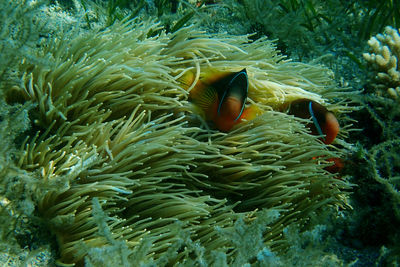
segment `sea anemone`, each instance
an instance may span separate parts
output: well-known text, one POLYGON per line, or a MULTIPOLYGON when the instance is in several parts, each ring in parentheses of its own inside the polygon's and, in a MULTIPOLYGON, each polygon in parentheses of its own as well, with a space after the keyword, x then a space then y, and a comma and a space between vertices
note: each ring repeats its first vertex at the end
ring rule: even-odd
POLYGON ((327 207, 347 207, 346 198, 350 184, 323 169, 330 164, 325 159, 341 156, 342 150, 334 145, 327 146, 307 130, 304 120, 287 114, 280 109, 286 102, 305 97, 328 105, 332 111, 338 114, 347 110, 344 105, 330 105, 330 99, 342 93, 335 87, 326 70, 318 66, 290 62, 277 52, 272 42, 264 38, 251 42, 247 36, 232 36, 225 34, 208 34, 197 30, 193 25, 167 35, 155 21, 132 20, 114 24, 106 30, 84 34, 75 38, 55 39, 40 51, 40 56, 48 60, 47 64, 32 64, 26 59, 20 66, 23 73, 23 84, 11 87, 6 94, 9 103, 32 101, 36 106, 30 112, 34 134, 26 139, 17 162, 18 167, 27 171, 35 181, 34 195, 38 213, 46 221, 57 238, 60 251, 60 262, 67 264, 82 263, 86 255, 93 255, 93 249, 107 248, 121 241, 128 257, 139 257, 142 262, 157 261, 172 264, 196 259, 205 262, 217 262, 217 255, 224 255, 226 263, 238 263, 238 255, 247 255, 243 263, 251 261, 259 251, 243 254, 237 240, 227 234, 241 222, 251 225, 260 221, 261 229, 256 236, 266 246, 279 253, 287 247, 282 234, 285 227, 295 224, 304 230, 313 214, 327 207), (262 113, 253 120, 240 123, 231 131, 226 134, 210 128, 195 114, 191 103, 187 101, 190 88, 183 88, 179 80, 186 72, 194 72, 194 85, 204 72, 213 69, 224 71, 237 71, 244 68, 248 71, 250 85, 248 102, 258 106, 262 113), (261 224, 263 216, 271 217, 261 224))

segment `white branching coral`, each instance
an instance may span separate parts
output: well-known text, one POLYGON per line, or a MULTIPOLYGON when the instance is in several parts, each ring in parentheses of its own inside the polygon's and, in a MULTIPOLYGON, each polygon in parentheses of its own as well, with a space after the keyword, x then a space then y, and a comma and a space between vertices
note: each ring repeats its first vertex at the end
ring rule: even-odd
POLYGON ((400 38, 399 31, 389 26, 387 26, 384 33, 371 37, 367 44, 370 46, 370 52, 363 54, 364 59, 370 63, 377 72, 376 77, 379 83, 377 86, 379 94, 386 94, 395 99, 400 100, 400 66, 398 62, 400 58, 400 38))

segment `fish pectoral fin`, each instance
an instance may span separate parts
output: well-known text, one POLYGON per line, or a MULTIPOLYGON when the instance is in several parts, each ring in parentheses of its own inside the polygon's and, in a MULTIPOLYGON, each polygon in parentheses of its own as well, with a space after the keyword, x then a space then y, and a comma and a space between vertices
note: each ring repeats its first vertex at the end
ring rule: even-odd
POLYGON ((202 109, 205 114, 209 117, 211 110, 212 106, 218 101, 218 95, 216 91, 213 87, 207 86, 200 86, 193 88, 189 95, 189 100, 191 101, 200 108, 202 109))
POLYGON ((263 112, 260 108, 254 105, 252 105, 244 109, 241 115, 239 120, 244 120, 249 121, 254 119, 258 116, 260 116, 263 112))

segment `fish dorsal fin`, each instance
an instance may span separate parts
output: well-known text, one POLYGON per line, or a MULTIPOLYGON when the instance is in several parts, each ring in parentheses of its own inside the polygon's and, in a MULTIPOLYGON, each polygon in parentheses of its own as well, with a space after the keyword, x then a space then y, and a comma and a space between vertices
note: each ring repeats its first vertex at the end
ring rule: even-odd
POLYGON ((238 115, 235 119, 235 121, 239 119, 244 109, 247 97, 248 91, 248 78, 247 73, 245 68, 243 70, 228 76, 227 85, 223 86, 224 90, 223 91, 219 90, 221 95, 220 97, 220 101, 218 106, 217 113, 219 115, 222 107, 223 107, 229 97, 234 97, 240 100, 241 105, 241 109, 238 115))
POLYGON ((180 84, 182 88, 186 90, 192 86, 195 80, 195 74, 191 71, 187 71, 180 77, 177 80, 180 84))

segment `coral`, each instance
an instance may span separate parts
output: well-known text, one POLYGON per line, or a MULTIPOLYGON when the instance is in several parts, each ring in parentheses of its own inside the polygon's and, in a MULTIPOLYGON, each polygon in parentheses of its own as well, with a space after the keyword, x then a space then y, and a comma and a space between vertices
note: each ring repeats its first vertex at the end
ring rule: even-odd
MULTIPOLYGON (((347 207, 347 196, 350 184, 323 169, 329 164, 325 159, 329 157, 340 157, 343 152, 340 146, 325 146, 316 136, 310 135, 302 120, 278 111, 282 105, 297 98, 306 97, 325 104, 339 115, 348 110, 345 103, 331 104, 331 99, 343 93, 332 81, 327 70, 319 66, 290 62, 277 53, 272 42, 264 38, 251 42, 247 36, 232 36, 225 34, 207 34, 189 26, 167 35, 156 22, 132 20, 115 23, 112 27, 71 38, 52 39, 46 46, 38 49, 38 56, 48 61, 44 64, 25 59, 21 64, 22 83, 10 86, 5 94, 9 104, 34 103, 35 107, 29 112, 32 123, 32 134, 26 138, 16 159, 16 165, 29 176, 29 186, 38 215, 43 218, 58 239, 61 263, 96 263, 96 255, 103 252, 117 253, 122 258, 108 259, 123 264, 129 258, 138 258, 147 263, 158 261, 161 265, 196 261, 200 263, 224 262, 230 265, 240 258, 240 263, 250 262, 263 248, 260 242, 255 242, 254 250, 248 255, 243 250, 250 245, 237 243, 245 224, 252 225, 252 220, 260 224, 246 230, 258 238, 275 253, 280 253, 288 247, 283 235, 283 229, 292 224, 303 230, 307 228, 311 215, 329 207, 347 207), (249 75, 249 101, 265 112, 254 120, 240 124, 231 132, 223 133, 203 127, 188 100, 188 91, 182 88, 179 79, 188 71, 195 73, 195 82, 209 69, 237 71, 245 67, 249 75)), ((339 138, 338 142, 345 146, 345 141, 339 138)))
POLYGON ((400 69, 398 62, 400 58, 400 38, 399 31, 387 25, 383 34, 379 34, 374 37, 371 37, 367 44, 370 46, 370 52, 362 54, 364 58, 376 71, 376 80, 378 81, 377 88, 377 93, 380 95, 388 96, 400 102, 400 69))
POLYGON ((353 177, 352 181, 358 185, 352 196, 352 206, 356 212, 350 213, 337 225, 336 229, 341 229, 338 238, 347 248, 361 254, 360 261, 365 265, 374 263, 380 265, 390 265, 395 262, 399 249, 398 243, 399 231, 396 225, 400 223, 399 210, 400 205, 399 190, 399 166, 398 162, 400 125, 399 100, 396 89, 399 85, 398 77, 399 71, 397 62, 399 53, 398 45, 395 40, 400 38, 398 31, 391 27, 386 27, 385 33, 369 38, 370 52, 363 55, 372 69, 373 78, 365 79, 364 83, 365 91, 356 98, 360 103, 361 109, 353 115, 356 123, 356 127, 362 129, 359 133, 354 133, 351 139, 357 141, 357 145, 351 158, 347 169, 353 177), (381 252, 386 247, 385 252, 381 252))
MULTIPOLYGON (((373 133, 377 138, 376 143, 370 142, 372 146, 364 152, 369 164, 371 179, 380 186, 379 189, 383 198, 389 199, 385 205, 388 208, 379 208, 392 216, 394 221, 400 221, 400 216, 399 171, 398 156, 400 144, 399 134, 400 128, 399 120, 400 114, 399 110, 400 96, 400 68, 398 62, 400 58, 400 38, 399 31, 387 25, 384 33, 371 38, 368 42, 371 52, 362 54, 371 66, 376 70, 376 84, 373 83, 374 95, 364 96, 365 107, 378 130, 379 134, 373 133)), ((388 226, 381 226, 376 235, 383 236, 388 236, 386 245, 393 249, 393 240, 399 235, 397 231, 391 231, 391 237, 386 233, 388 226)), ((394 245, 394 249, 398 251, 398 246, 394 245)))

